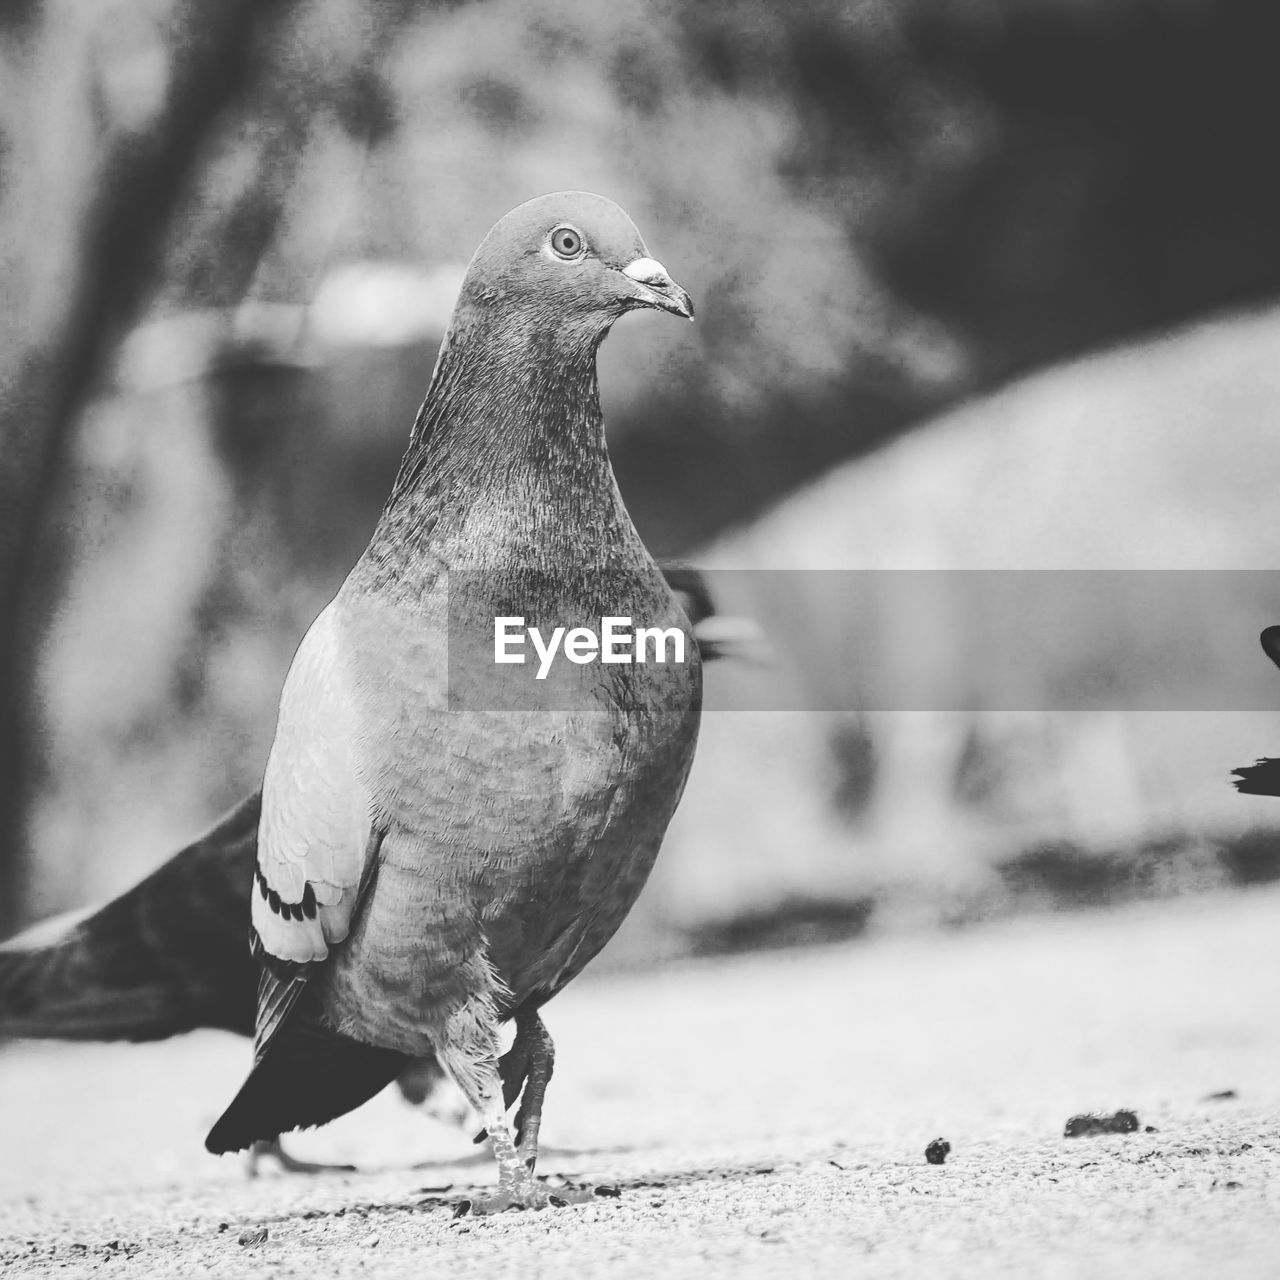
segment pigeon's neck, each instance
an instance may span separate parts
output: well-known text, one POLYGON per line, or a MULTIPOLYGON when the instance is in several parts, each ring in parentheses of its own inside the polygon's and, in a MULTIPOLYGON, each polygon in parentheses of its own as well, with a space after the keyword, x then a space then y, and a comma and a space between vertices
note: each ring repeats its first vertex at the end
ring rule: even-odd
POLYGON ((600 335, 568 336, 531 326, 490 333, 482 321, 455 329, 446 339, 394 487, 369 551, 388 569, 413 575, 416 566, 429 573, 441 568, 508 566, 559 568, 569 564, 622 565, 630 561, 639 542, 619 496, 606 449, 595 369, 600 335))

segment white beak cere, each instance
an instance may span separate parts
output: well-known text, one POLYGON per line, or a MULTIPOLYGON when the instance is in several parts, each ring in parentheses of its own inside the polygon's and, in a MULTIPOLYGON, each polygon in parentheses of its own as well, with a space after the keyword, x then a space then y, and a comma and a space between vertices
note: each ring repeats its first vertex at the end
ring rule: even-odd
POLYGON ((648 257, 633 260, 621 272, 641 288, 640 305, 651 306, 687 319, 693 320, 693 305, 688 293, 672 280, 665 267, 658 261, 648 257))
POLYGON ((672 283, 671 278, 665 268, 660 262, 648 257, 643 257, 635 260, 623 269, 623 273, 633 280, 641 284, 660 287, 672 283))

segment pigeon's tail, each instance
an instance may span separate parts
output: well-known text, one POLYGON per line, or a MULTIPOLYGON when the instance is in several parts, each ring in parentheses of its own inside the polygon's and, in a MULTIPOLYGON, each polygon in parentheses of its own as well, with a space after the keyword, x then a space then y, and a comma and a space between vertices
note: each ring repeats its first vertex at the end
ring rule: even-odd
POLYGON ((397 1051, 364 1044, 320 1025, 299 1010, 281 1028, 205 1141, 206 1148, 215 1155, 248 1148, 256 1141, 271 1139, 284 1132, 323 1124, 358 1107, 389 1085, 410 1062, 410 1057, 397 1051))
POLYGON ((217 1027, 252 1035, 258 972, 249 950, 250 896, 255 863, 260 794, 247 799, 200 840, 181 851, 143 881, 96 911, 46 922, 0 946, 0 1036, 79 1040, 152 1040, 201 1027, 217 1027))
POLYGON ((1269 795, 1280 795, 1280 759, 1270 758, 1261 758, 1252 766, 1244 766, 1233 770, 1234 785, 1238 791, 1248 794, 1269 795))

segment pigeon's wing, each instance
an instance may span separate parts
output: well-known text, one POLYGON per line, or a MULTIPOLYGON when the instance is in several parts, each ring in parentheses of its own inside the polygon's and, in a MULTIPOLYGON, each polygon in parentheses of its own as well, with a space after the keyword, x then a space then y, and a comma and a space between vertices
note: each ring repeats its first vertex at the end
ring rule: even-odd
POLYGON ((285 683, 277 731, 265 773, 251 918, 263 967, 258 996, 256 1047, 259 1057, 300 994, 315 965, 327 959, 331 946, 346 939, 367 873, 375 860, 381 834, 375 829, 369 793, 361 781, 356 762, 358 733, 354 684, 343 658, 335 606, 331 605, 317 619, 302 642, 285 683))

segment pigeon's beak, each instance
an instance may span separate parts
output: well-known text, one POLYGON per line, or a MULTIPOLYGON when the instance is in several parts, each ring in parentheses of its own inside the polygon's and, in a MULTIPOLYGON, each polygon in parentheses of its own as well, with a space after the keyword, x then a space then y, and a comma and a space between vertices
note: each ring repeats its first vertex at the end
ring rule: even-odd
POLYGON ((632 305, 656 308, 690 320, 695 317, 692 301, 688 293, 674 282, 662 264, 652 258, 644 257, 632 262, 621 271, 633 285, 631 296, 632 305))

